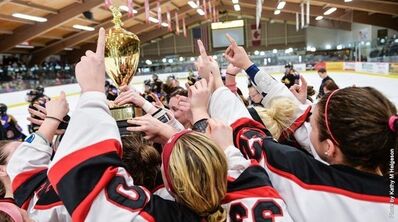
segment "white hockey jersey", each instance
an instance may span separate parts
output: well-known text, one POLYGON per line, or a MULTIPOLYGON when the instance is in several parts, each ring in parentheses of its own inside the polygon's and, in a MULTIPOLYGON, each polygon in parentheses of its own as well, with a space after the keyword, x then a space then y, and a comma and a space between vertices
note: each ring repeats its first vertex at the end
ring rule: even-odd
MULTIPOLYGON (((191 210, 174 201, 168 192, 159 190, 153 194, 143 187, 134 185, 134 181, 123 167, 120 158, 122 151, 118 130, 115 122, 109 113, 104 94, 97 92, 87 92, 82 95, 63 139, 55 155, 48 172, 48 176, 57 193, 72 217, 73 221, 199 221, 203 220, 191 210)), ((291 221, 283 201, 272 187, 265 170, 254 162, 245 160, 238 149, 231 147, 225 151, 228 158, 228 174, 230 178, 228 185, 228 192, 223 204, 228 213, 228 221, 291 221)))
POLYGON ((10 176, 14 197, 15 200, 18 206, 26 210, 30 218, 39 222, 66 222, 71 221, 71 217, 51 185, 47 177, 47 171, 53 151, 51 148, 39 135, 33 134, 28 138, 18 147, 9 161, 7 168, 8 175, 10 176))

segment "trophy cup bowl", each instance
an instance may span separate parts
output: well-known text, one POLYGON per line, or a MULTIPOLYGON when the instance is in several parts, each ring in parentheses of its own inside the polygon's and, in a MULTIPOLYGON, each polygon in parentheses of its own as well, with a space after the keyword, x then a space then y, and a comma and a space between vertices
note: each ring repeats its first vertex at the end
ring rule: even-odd
MULTIPOLYGON (((115 25, 109 31, 106 38, 105 49, 105 67, 107 75, 111 78, 118 88, 128 85, 131 81, 136 73, 138 65, 140 53, 140 39, 133 33, 129 32, 122 28, 121 14, 117 7, 111 7, 113 18, 113 22, 115 25)), ((119 128, 128 126, 126 120, 130 119, 135 116, 135 110, 133 105, 125 105, 121 106, 110 107, 111 114, 118 124, 119 128)))

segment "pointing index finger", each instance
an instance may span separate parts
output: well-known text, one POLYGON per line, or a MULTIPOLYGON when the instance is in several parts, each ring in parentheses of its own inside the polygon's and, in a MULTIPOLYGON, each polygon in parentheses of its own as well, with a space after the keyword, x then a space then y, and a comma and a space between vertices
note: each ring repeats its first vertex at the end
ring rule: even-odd
POLYGON ((200 55, 202 58, 203 59, 207 58, 207 54, 202 41, 199 39, 198 42, 198 46, 200 53, 200 55))
POLYGON ((230 42, 233 47, 237 46, 237 44, 234 38, 231 37, 233 36, 230 36, 227 32, 226 36, 230 42))
POLYGON ((99 34, 97 44, 96 54, 102 56, 104 56, 105 48, 105 29, 101 27, 99 31, 99 34))

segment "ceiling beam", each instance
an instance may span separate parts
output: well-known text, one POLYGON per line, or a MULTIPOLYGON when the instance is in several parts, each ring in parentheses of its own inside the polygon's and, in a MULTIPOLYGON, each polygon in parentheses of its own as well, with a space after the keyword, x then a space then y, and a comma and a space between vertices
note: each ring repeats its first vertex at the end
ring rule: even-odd
MULTIPOLYGON (((315 16, 311 16, 310 19, 310 25, 319 27, 335 29, 340 29, 344 30, 351 31, 351 23, 342 21, 331 20, 325 19, 319 22, 315 20, 315 16)), ((295 23, 296 19, 296 18, 295 14, 282 11, 279 15, 274 15, 273 10, 265 9, 263 9, 263 14, 262 18, 267 18, 270 20, 290 21, 295 23)), ((241 12, 239 13, 233 11, 233 6, 229 5, 225 5, 220 8, 230 11, 229 14, 234 15, 238 15, 240 14, 245 16, 250 16, 255 19, 256 10, 255 8, 241 7, 241 12)))
MULTIPOLYGON (((376 2, 362 1, 354 1, 347 3, 341 0, 312 0, 312 2, 327 4, 332 7, 335 7, 345 9, 349 8, 350 9, 368 12, 381 13, 381 14, 398 15, 398 7, 391 6, 390 4, 383 3, 380 1, 376 2)), ((287 5, 291 3, 289 1, 293 1, 291 0, 286 0, 290 3, 287 3, 287 5)))
POLYGON ((0 6, 1 6, 11 1, 12 0, 0 0, 0 6))
POLYGON ((58 36, 45 34, 43 35, 41 35, 40 38, 50 39, 59 40, 63 39, 63 37, 62 36, 58 36))
POLYGON ((52 14, 58 14, 58 11, 55 9, 48 7, 33 3, 34 2, 28 1, 17 0, 13 0, 9 2, 16 5, 19 5, 32 8, 46 12, 52 14))
POLYGON ((80 21, 87 22, 94 24, 99 24, 102 22, 92 19, 92 20, 85 18, 77 17, 76 19, 80 21))
POLYGON ((74 3, 61 9, 57 15, 51 15, 47 17, 48 21, 44 23, 37 23, 31 26, 23 26, 18 28, 14 30, 14 34, 13 38, 5 37, 0 38, 0 52, 7 50, 22 42, 32 39, 40 35, 49 31, 50 30, 60 26, 65 23, 72 18, 79 16, 83 12, 99 5, 103 3, 103 0, 92 0, 88 1, 84 1, 82 4, 74 3))
POLYGON ((21 23, 29 25, 34 25, 35 23, 35 22, 19 18, 8 15, 0 14, 0 20, 8 21, 10 22, 14 22, 21 23))
POLYGON ((9 35, 13 34, 13 32, 9 30, 0 29, 0 34, 5 34, 9 35))
POLYGON ((360 11, 354 11, 353 16, 353 20, 354 22, 368 24, 393 29, 398 31, 398 17, 393 18, 389 15, 377 14, 368 15, 368 13, 360 11))
MULTIPOLYGON (((44 48, 33 51, 32 62, 30 63, 37 64, 41 63, 47 56, 55 54, 61 51, 67 47, 72 47, 80 43, 88 40, 98 35, 98 29, 102 27, 106 29, 113 27, 112 18, 106 19, 99 24, 100 25, 95 26, 96 31, 91 32, 83 31, 79 32, 63 38, 63 39, 53 43, 44 48)), ((145 15, 145 8, 140 8, 135 16, 145 15)), ((128 14, 124 13, 122 17, 122 21, 125 21, 129 19, 128 14)), ((161 0, 161 5, 167 4, 170 0, 161 0)), ((157 2, 153 2, 149 4, 151 8, 155 7, 157 4, 157 2)))
MULTIPOLYGON (((332 15, 323 15, 324 11, 326 11, 323 7, 311 5, 310 8, 310 12, 311 16, 323 16, 324 18, 341 21, 350 22, 351 21, 344 17, 344 16, 347 12, 343 9, 339 9, 335 11, 332 15)), ((290 3, 289 1, 281 11, 283 12, 294 13, 301 13, 301 9, 300 4, 296 3, 290 3)), ((278 1, 274 0, 266 0, 263 5, 263 9, 273 11, 271 12, 273 15, 273 12, 276 8, 278 4, 278 1)), ((250 0, 240 0, 241 7, 242 6, 246 6, 252 8, 256 8, 256 3, 250 0)), ((228 5, 232 5, 232 1, 227 1, 226 4, 228 5)))

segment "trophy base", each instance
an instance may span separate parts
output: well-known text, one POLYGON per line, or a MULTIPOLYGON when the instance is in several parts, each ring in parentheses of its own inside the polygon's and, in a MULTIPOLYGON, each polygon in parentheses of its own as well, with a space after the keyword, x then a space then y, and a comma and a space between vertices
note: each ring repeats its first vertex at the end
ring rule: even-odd
POLYGON ((131 134, 131 132, 127 131, 127 127, 133 127, 138 125, 134 125, 127 123, 127 120, 135 117, 142 116, 142 109, 133 105, 124 105, 126 106, 114 107, 110 108, 111 116, 116 120, 117 126, 118 126, 120 135, 122 136, 131 134))
POLYGON ((134 117, 135 117, 135 107, 132 105, 127 105, 123 106, 119 106, 110 108, 111 116, 117 121, 125 121, 134 117))

